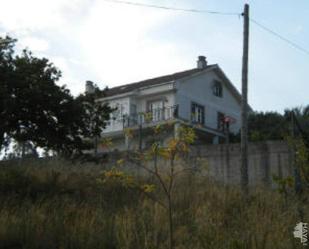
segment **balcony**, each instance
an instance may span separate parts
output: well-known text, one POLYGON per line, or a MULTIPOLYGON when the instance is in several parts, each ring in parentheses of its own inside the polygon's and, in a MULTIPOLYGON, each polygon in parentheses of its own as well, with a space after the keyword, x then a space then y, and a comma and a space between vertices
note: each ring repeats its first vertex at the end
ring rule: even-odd
POLYGON ((178 106, 177 105, 173 106, 154 109, 147 112, 143 112, 127 116, 123 116, 123 126, 124 128, 128 128, 140 125, 153 125, 159 123, 163 121, 166 121, 174 119, 178 117, 178 106))

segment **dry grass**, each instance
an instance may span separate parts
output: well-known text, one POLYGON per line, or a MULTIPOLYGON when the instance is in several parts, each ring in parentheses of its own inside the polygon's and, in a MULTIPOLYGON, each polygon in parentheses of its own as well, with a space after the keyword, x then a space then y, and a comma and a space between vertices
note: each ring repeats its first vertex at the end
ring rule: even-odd
MULTIPOLYGON (((166 212, 162 207, 145 197, 140 192, 117 185, 102 185, 97 183, 96 179, 103 168, 98 166, 67 165, 67 163, 54 161, 47 164, 42 162, 23 166, 2 167, 0 173, 0 248, 14 248, 35 249, 52 248, 93 249, 97 248, 150 249, 167 248, 168 242, 168 233, 166 212)), ((294 226, 300 221, 299 208, 303 210, 303 222, 309 222, 309 207, 308 202, 300 202, 295 196, 290 195, 287 202, 280 194, 275 191, 260 189, 251 190, 251 195, 248 201, 244 203, 238 188, 221 186, 204 177, 197 175, 188 175, 178 180, 174 196, 174 215, 176 248, 242 249, 247 248, 259 249, 274 248, 286 249, 304 247, 292 235, 294 226)))

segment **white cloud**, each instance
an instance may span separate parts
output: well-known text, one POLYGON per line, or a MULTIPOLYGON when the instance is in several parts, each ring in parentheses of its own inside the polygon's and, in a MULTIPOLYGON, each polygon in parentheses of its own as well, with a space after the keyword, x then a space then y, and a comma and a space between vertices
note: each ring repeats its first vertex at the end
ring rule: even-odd
POLYGON ((59 82, 57 83, 60 85, 67 85, 67 86, 71 91, 74 95, 76 95, 81 92, 83 91, 84 86, 84 82, 81 81, 77 76, 75 72, 79 70, 80 69, 76 67, 76 60, 59 56, 49 56, 50 61, 53 62, 54 66, 61 70, 62 74, 62 76, 59 82), (72 60, 74 61, 72 64, 72 60))
POLYGON ((17 0, 0 0, 0 25, 5 28, 9 32, 13 32, 26 29, 32 31, 44 29, 49 29, 60 28, 67 24, 69 21, 68 17, 73 13, 78 12, 83 8, 83 3, 90 2, 83 0, 72 0, 68 1, 60 0, 29 0, 25 1, 17 0))
MULTIPOLYGON (((194 67, 196 58, 200 54, 206 55, 209 63, 218 63, 236 85, 240 87, 242 43, 242 22, 235 17, 228 17, 204 15, 199 15, 111 3, 100 0, 0 0, 0 35, 8 34, 19 40, 18 48, 28 47, 33 51, 35 56, 45 56, 55 63, 64 74, 59 84, 67 84, 74 94, 84 90, 84 80, 93 80, 101 86, 107 85, 111 86, 136 81, 194 67)), ((253 108, 255 103, 263 109, 280 106, 289 105, 297 100, 301 101, 306 100, 306 96, 302 96, 300 92, 289 86, 292 81, 283 76, 279 83, 284 86, 285 98, 290 102, 276 105, 273 97, 269 99, 269 104, 262 95, 264 91, 275 92, 273 86, 278 79, 273 79, 275 75, 282 75, 281 68, 288 68, 292 78, 297 78, 298 85, 305 89, 306 85, 305 78, 297 75, 305 75, 307 62, 302 56, 282 43, 252 26, 250 36, 250 80, 252 89, 249 93, 253 100, 253 108), (294 63, 286 63, 292 59, 295 53, 294 63), (296 97, 290 97, 293 90, 296 97), (280 68, 275 72, 276 67, 280 68)), ((166 0, 137 0, 138 2, 153 3, 171 6, 198 7, 209 9, 225 9, 216 1, 196 1, 170 0, 168 4, 166 0)), ((305 37, 305 27, 298 23, 293 23, 290 27, 290 32, 305 37)), ((284 92, 279 98, 283 99, 284 92)))
POLYGON ((32 37, 27 37, 20 39, 19 42, 22 47, 26 47, 30 49, 31 51, 36 52, 42 52, 48 50, 49 46, 49 45, 48 41, 45 40, 40 38, 32 37))
POLYGON ((180 60, 177 60, 177 53, 175 53, 175 44, 164 43, 152 40, 147 37, 153 28, 165 24, 178 14, 164 11, 155 11, 151 9, 140 8, 117 5, 97 1, 89 13, 89 17, 84 22, 80 30, 78 39, 80 42, 85 59, 90 67, 99 75, 101 81, 107 81, 111 84, 127 83, 151 75, 167 73, 167 65, 178 65, 180 60), (176 59, 173 61, 167 59, 172 57, 176 59))

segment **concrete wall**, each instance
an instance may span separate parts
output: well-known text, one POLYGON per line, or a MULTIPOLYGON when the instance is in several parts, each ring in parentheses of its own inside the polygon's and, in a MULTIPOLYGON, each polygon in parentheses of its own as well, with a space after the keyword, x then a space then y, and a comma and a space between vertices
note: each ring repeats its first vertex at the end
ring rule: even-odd
MULTIPOLYGON (((291 151, 285 141, 268 141, 267 142, 251 143, 249 145, 249 164, 248 168, 249 174, 249 181, 251 185, 265 184, 270 186, 274 186, 272 179, 273 175, 284 177, 293 175, 293 160, 291 151)), ((208 145, 194 146, 189 157, 190 162, 194 162, 194 159, 199 157, 207 159, 207 170, 206 174, 222 182, 232 184, 240 184, 240 144, 222 145, 208 145)))
MULTIPOLYGON (((226 145, 222 144, 220 145, 206 145, 192 146, 190 154, 184 161, 176 165, 184 165, 196 168, 200 174, 206 175, 223 184, 240 185, 240 144, 234 144, 226 145)), ((249 184, 255 186, 261 185, 273 188, 277 186, 273 181, 273 175, 283 178, 289 176, 293 176, 293 158, 292 153, 287 143, 283 141, 266 141, 268 142, 249 143, 249 164, 248 168, 249 178, 249 184)), ((110 162, 112 164, 124 155, 120 153, 113 154, 113 157, 110 162)), ((161 162, 160 165, 166 169, 166 162, 161 162)), ((136 170, 136 168, 127 165, 129 170, 136 170)), ((152 163, 150 163, 150 167, 153 167, 152 163)), ((143 175, 143 172, 138 173, 143 175)))

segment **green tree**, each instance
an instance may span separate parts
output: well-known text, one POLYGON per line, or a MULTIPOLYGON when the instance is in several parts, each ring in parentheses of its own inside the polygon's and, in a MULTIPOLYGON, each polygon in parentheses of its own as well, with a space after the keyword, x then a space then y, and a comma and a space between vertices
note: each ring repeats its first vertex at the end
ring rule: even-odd
POLYGON ((93 140, 93 146, 95 157, 97 154, 98 141, 101 137, 101 135, 106 125, 106 121, 110 119, 110 114, 114 109, 110 107, 107 103, 103 103, 97 100, 104 95, 104 91, 101 91, 95 84, 93 93, 88 93, 79 95, 76 99, 83 107, 84 111, 83 116, 83 121, 86 125, 86 132, 85 137, 93 140))
POLYGON ((291 112, 293 112, 298 123, 299 127, 305 135, 305 136, 309 137, 309 105, 304 107, 297 107, 285 110, 283 115, 277 112, 255 112, 250 114, 248 119, 249 133, 249 140, 252 141, 277 140, 281 140, 287 138, 285 137, 291 133, 291 112))
POLYGON ((285 138, 289 131, 289 125, 285 117, 279 113, 275 112, 256 112, 249 115, 248 123, 249 129, 249 140, 252 141, 275 140, 279 140, 285 138))
POLYGON ((291 118, 291 114, 293 111, 294 117, 295 120, 294 120, 298 133, 300 132, 305 138, 303 139, 307 140, 308 145, 309 143, 309 105, 308 105, 304 107, 297 107, 290 109, 286 109, 284 113, 284 117, 290 122, 292 121, 291 118))
POLYGON ((0 146, 4 145, 8 145, 9 141, 5 135, 5 131, 7 130, 8 122, 4 118, 7 112, 5 108, 9 105, 8 100, 8 89, 9 82, 12 76, 13 68, 13 56, 14 50, 13 50, 16 40, 9 37, 4 38, 0 37, 0 116, 0 142, 0 146))
MULTIPOLYGON (((8 37, 5 39, 1 39, 0 56, 0 95, 1 99, 0 110, 0 138, 1 146, 7 146, 11 139, 22 144, 31 141, 34 146, 55 151, 64 156, 81 155, 84 150, 92 147, 85 138, 102 131, 109 116, 110 108, 103 104, 101 109, 94 102, 94 96, 81 96, 74 98, 70 93, 66 86, 59 86, 55 83, 61 78, 61 73, 47 58, 38 58, 32 55, 30 51, 24 49, 20 55, 14 55, 14 47, 16 41, 8 37), (96 108, 96 118, 93 120, 94 115, 90 109, 96 108), (96 121, 95 130, 89 125, 96 121)), ((98 89, 96 91, 103 95, 104 93, 98 89)))

